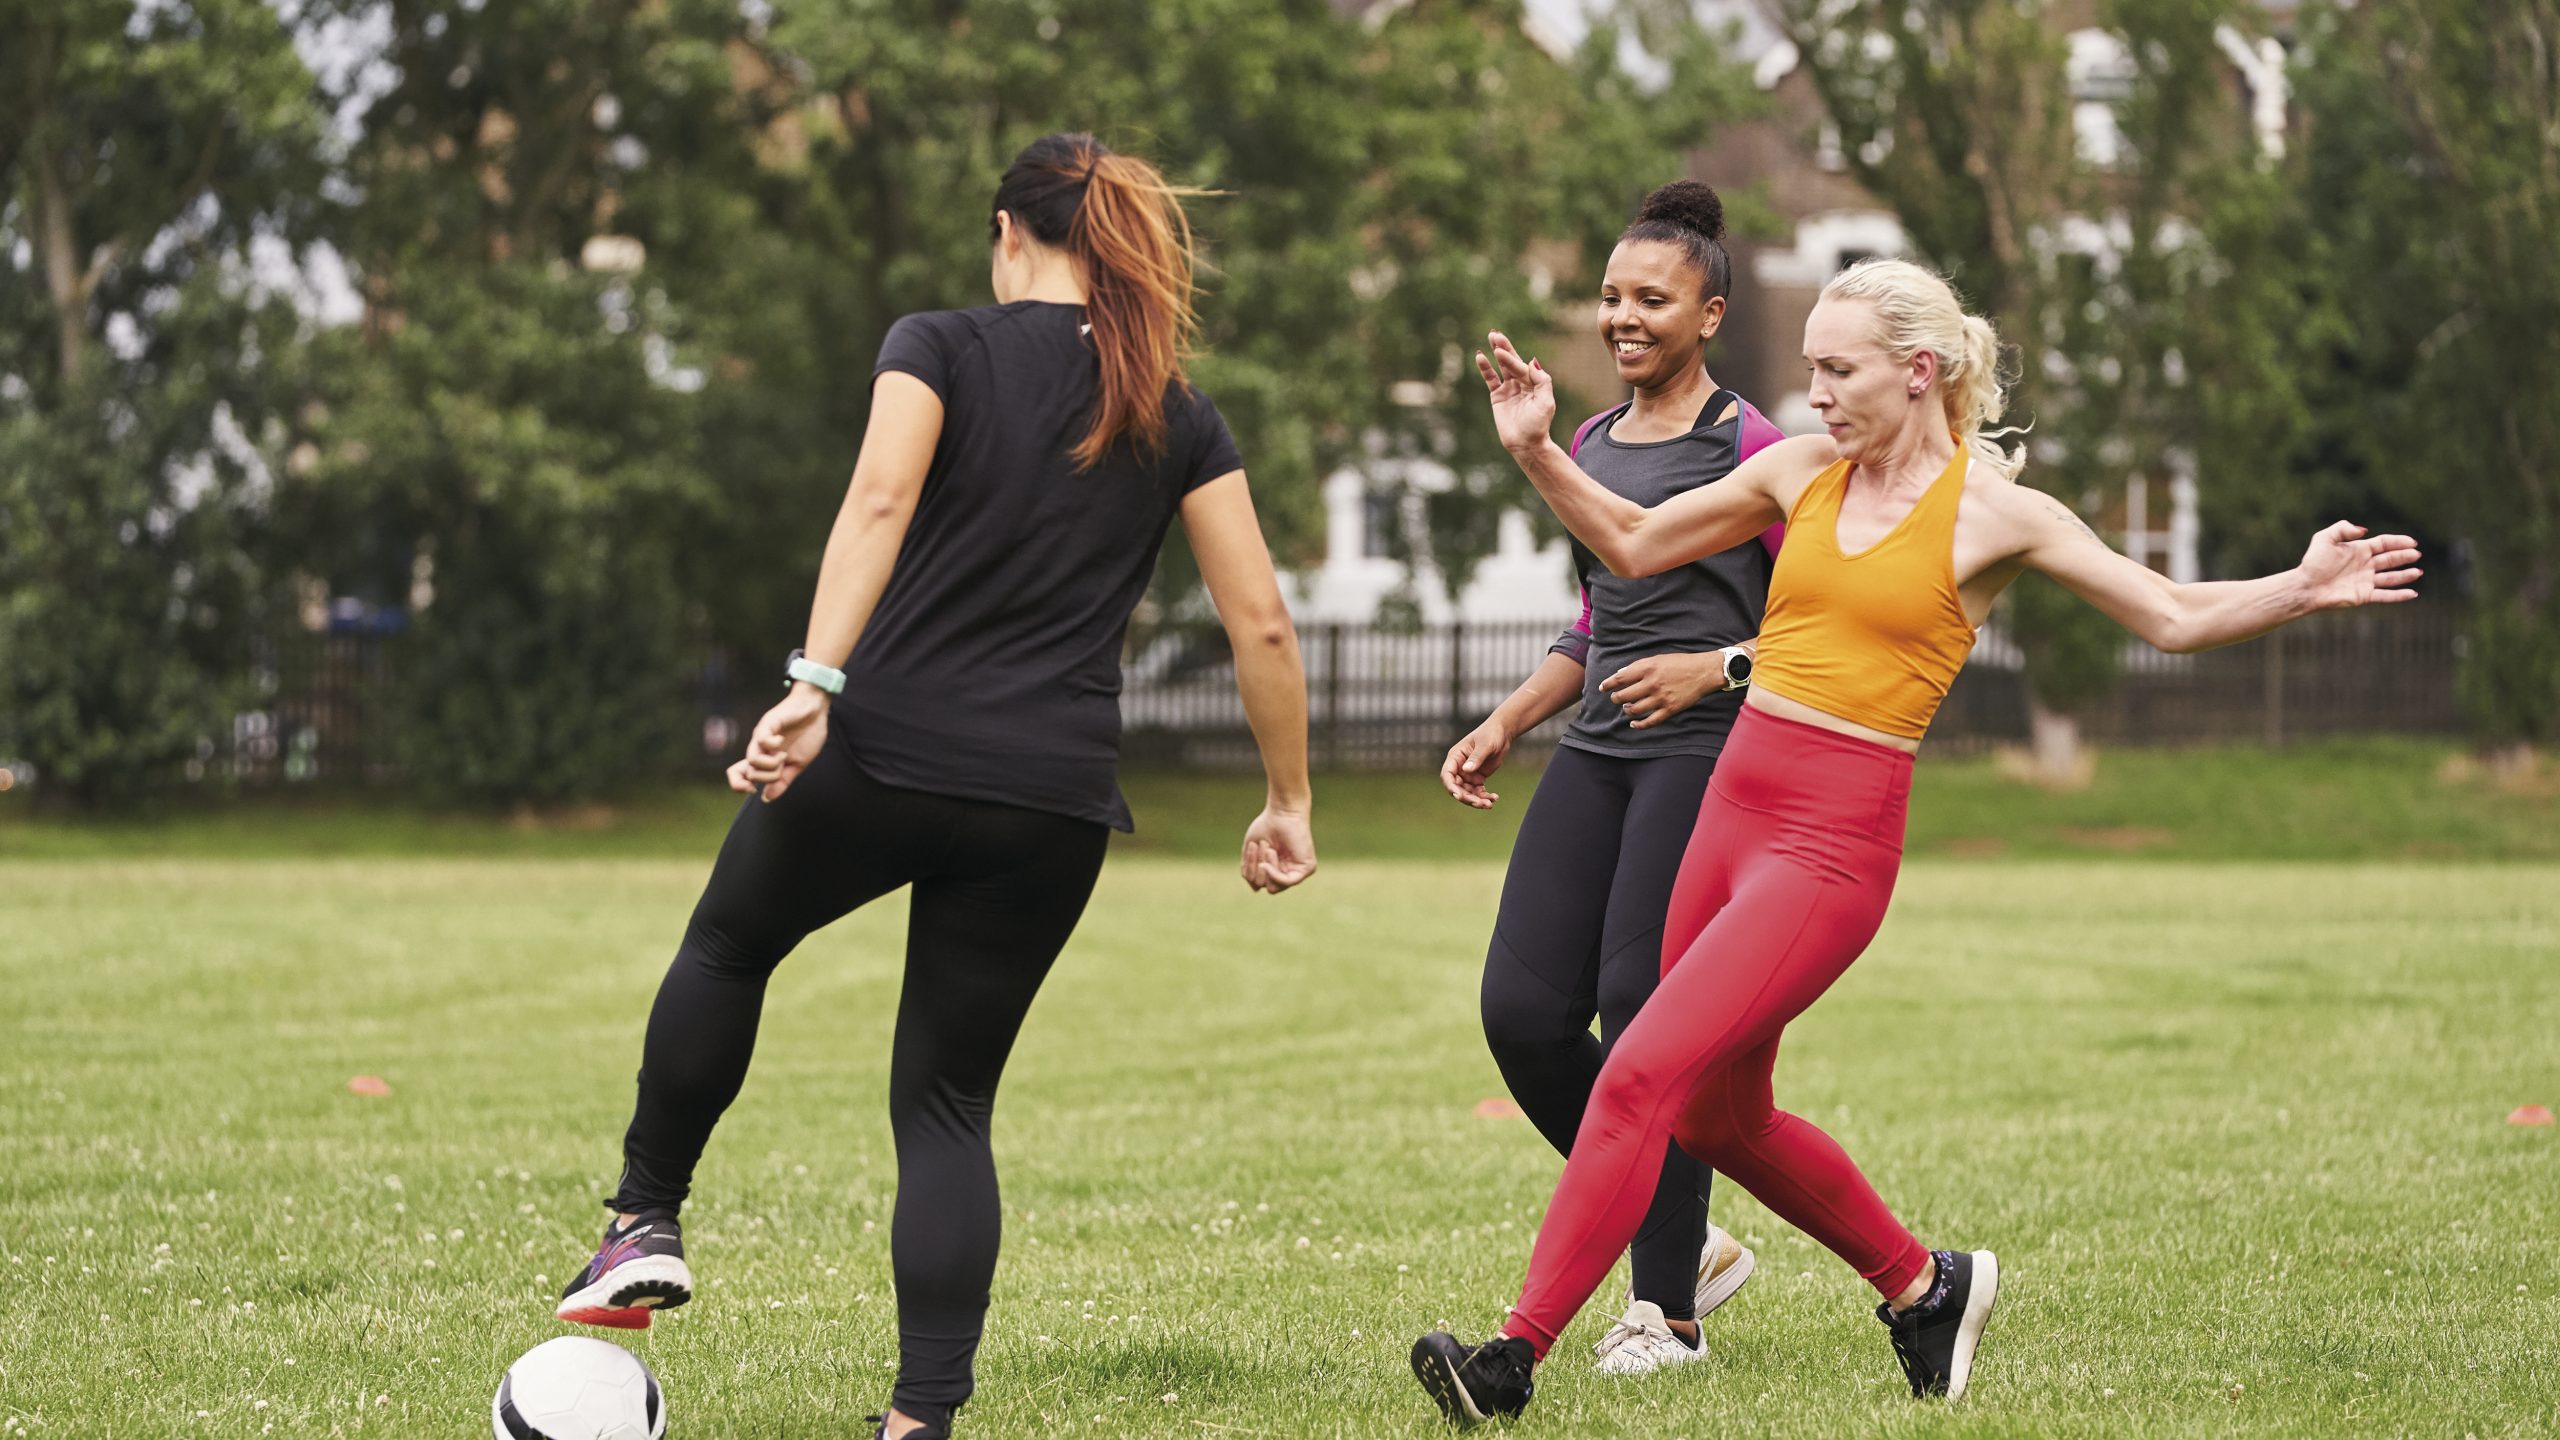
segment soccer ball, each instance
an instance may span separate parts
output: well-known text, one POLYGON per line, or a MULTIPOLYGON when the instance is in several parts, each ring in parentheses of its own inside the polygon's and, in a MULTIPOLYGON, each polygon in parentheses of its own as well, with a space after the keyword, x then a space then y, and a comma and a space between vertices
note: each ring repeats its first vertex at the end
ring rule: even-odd
POLYGON ((536 1346, 511 1365, 493 1400, 494 1440, 660 1440, 666 1430, 666 1409, 658 1382, 640 1359, 618 1345, 589 1336, 562 1336, 536 1346))

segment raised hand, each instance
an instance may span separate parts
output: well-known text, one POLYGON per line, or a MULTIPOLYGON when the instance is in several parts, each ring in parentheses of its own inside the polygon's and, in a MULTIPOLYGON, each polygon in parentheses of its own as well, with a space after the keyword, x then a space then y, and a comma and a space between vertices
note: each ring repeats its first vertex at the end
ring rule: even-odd
POLYGON ((1523 358, 1502 332, 1488 332, 1490 355, 1480 350, 1475 357, 1478 371, 1487 384, 1496 431, 1506 449, 1515 451, 1550 441, 1557 408, 1552 378, 1534 361, 1523 358))
POLYGON ((2417 598, 2414 582, 2424 573, 2415 566, 2421 554, 2414 539, 2403 535, 2368 536, 2365 528, 2342 520, 2318 533, 2311 542, 2299 569, 2318 608, 2340 608, 2379 603, 2396 603, 2417 598))

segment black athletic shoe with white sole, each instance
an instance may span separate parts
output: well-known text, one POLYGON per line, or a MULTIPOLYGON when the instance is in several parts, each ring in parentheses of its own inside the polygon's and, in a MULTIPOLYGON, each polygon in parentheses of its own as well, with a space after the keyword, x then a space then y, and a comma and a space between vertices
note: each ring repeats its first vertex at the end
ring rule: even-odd
MULTIPOLYGON (((908 1430, 900 1440, 950 1440, 949 1431, 945 1428, 926 1423, 919 1427, 908 1430)), ((874 1425, 870 1440, 886 1440, 888 1417, 884 1414, 866 1415, 866 1421, 874 1425)))
POLYGON ((692 1297, 692 1277, 684 1259, 679 1222, 672 1211, 653 1210, 640 1213, 626 1226, 617 1219, 609 1224, 596 1253, 581 1273, 570 1281, 555 1312, 558 1319, 568 1322, 627 1329, 647 1329, 655 1312, 682 1305, 692 1297))
POLYGON ((1411 1366, 1418 1380, 1449 1421, 1462 1428, 1499 1416, 1518 1416, 1532 1397, 1535 1357, 1527 1340, 1501 1337, 1476 1347, 1466 1347, 1446 1331, 1434 1331, 1418 1339, 1411 1351, 1411 1366))
POLYGON ((1938 1273, 1928 1293, 1898 1316, 1887 1303, 1878 1305, 1877 1316, 1884 1323, 1915 1398, 1941 1394, 1950 1400, 1960 1399, 1967 1389, 1978 1343, 1998 1297, 1999 1273, 1996 1258, 1991 1251, 1963 1252, 1932 1251, 1938 1273))

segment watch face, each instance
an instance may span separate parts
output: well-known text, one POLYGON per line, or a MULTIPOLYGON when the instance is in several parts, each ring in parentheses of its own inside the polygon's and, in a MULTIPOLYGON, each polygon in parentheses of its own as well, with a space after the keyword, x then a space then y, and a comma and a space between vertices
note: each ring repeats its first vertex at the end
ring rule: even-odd
POLYGON ((1727 656, 1725 664, 1725 674, 1729 684, 1739 684, 1749 682, 1753 668, 1753 659, 1747 653, 1733 652, 1727 656))

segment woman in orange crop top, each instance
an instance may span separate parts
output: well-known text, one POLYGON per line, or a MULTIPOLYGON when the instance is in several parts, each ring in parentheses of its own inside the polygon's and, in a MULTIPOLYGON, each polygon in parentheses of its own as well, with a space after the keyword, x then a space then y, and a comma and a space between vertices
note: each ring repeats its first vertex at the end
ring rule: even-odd
POLYGON ((1806 322, 1809 399, 1828 433, 1771 444, 1723 479, 1646 510, 1585 477, 1549 435, 1555 407, 1550 379, 1497 333, 1479 362, 1505 444, 1566 526, 1613 572, 1640 576, 1730 547, 1784 518, 1789 536, 1776 565, 1752 683, 1684 856, 1663 932, 1663 980, 1608 1056, 1534 1247, 1526 1285, 1499 1336, 1472 1348, 1437 1330, 1413 1347, 1415 1375, 1450 1418, 1464 1424, 1525 1407, 1534 1366, 1601 1281, 1643 1216, 1664 1142, 1671 1139, 1855 1266, 1884 1299, 1877 1309, 1914 1395, 1962 1395, 2000 1282, 1991 1251, 1929 1250, 1901 1225, 1835 1141, 1772 1103, 1771 1075, 1782 1030, 1846 970, 1879 928, 1898 867, 1912 755, 1997 595, 2026 570, 2045 573, 2163 651, 2189 652, 2245 640, 2317 610, 2414 599, 2416 544, 2341 522, 2319 533, 2295 569, 2257 580, 2179 585, 2109 550, 2065 505, 2013 481, 2022 457, 1997 443, 2004 395, 1990 322, 1967 314, 1943 277, 1905 261, 1867 261, 1833 278, 1806 322))

